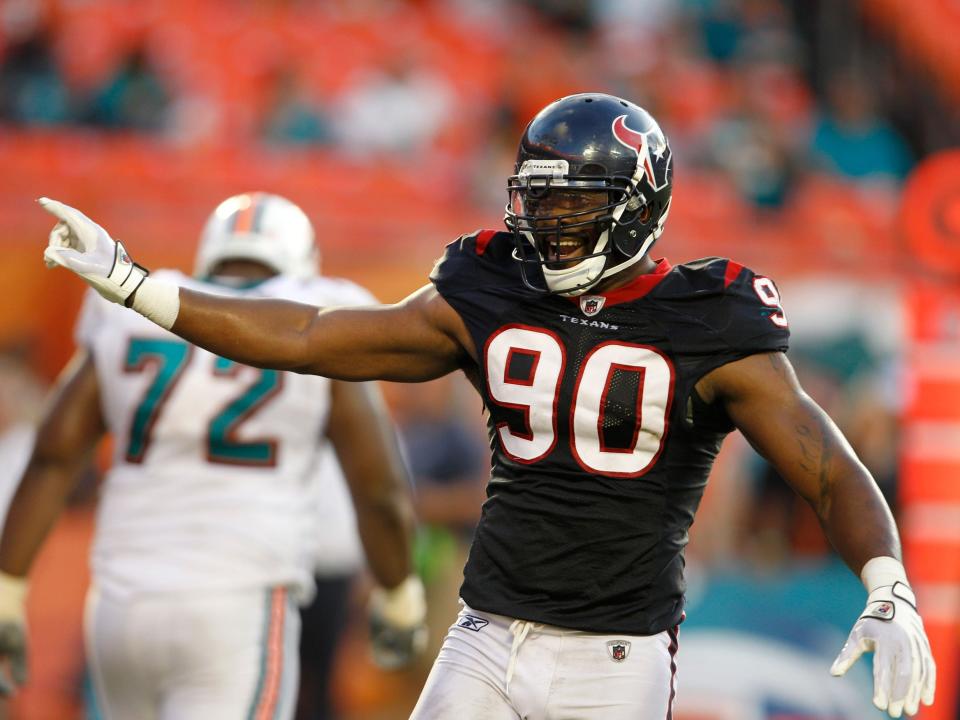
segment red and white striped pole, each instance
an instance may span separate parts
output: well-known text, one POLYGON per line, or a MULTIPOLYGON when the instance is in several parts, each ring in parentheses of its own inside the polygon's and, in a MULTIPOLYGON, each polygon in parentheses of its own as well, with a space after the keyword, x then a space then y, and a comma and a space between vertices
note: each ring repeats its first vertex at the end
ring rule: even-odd
POLYGON ((960 150, 932 156, 915 171, 905 188, 899 226, 911 255, 907 258, 905 295, 909 332, 906 351, 905 394, 899 485, 900 525, 907 569, 915 590, 939 670, 935 706, 922 710, 922 720, 956 720, 960 679, 960 150))

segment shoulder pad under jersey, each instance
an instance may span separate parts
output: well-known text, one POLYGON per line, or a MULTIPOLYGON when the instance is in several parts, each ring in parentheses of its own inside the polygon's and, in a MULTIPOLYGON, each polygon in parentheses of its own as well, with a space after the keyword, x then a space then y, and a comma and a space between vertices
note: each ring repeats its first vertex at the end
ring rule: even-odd
POLYGON ((430 279, 444 298, 480 291, 502 297, 536 294, 523 284, 518 261, 514 257, 515 246, 512 235, 504 231, 480 230, 462 236, 446 246, 444 254, 436 263, 430 275, 430 279))
POLYGON ((714 341, 704 350, 735 349, 747 352, 787 350, 789 335, 788 322, 782 306, 779 291, 773 280, 727 258, 706 258, 674 266, 670 276, 658 287, 657 298, 670 302, 682 301, 687 312, 700 324, 706 325, 714 341))

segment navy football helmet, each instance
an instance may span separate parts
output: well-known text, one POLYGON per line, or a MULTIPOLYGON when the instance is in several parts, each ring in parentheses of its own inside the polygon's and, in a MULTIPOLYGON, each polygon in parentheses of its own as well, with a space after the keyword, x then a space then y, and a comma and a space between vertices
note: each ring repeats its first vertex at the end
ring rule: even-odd
POLYGON ((604 279, 640 261, 663 231, 671 201, 673 168, 668 140, 652 116, 635 104, 607 94, 591 93, 567 96, 543 108, 528 125, 520 142, 514 174, 508 180, 509 199, 504 220, 516 240, 515 258, 520 262, 524 281, 532 289, 569 296, 580 295, 604 279))

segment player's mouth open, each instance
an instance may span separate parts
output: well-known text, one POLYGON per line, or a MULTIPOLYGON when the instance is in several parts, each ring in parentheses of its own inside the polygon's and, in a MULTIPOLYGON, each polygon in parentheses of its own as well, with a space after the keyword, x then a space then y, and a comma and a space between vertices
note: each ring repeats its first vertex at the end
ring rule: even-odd
POLYGON ((583 236, 564 236, 558 241, 554 238, 542 244, 544 259, 553 266, 553 264, 558 264, 560 268, 567 267, 569 262, 587 254, 589 239, 586 235, 583 236))

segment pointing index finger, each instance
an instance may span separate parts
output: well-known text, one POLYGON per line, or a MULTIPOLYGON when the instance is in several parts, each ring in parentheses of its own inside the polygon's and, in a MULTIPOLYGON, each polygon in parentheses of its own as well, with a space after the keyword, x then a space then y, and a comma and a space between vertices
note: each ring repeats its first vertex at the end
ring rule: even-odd
POLYGON ((54 215, 56 217, 74 227, 81 225, 86 218, 81 212, 74 208, 61 202, 46 197, 42 197, 37 200, 42 208, 54 215))

